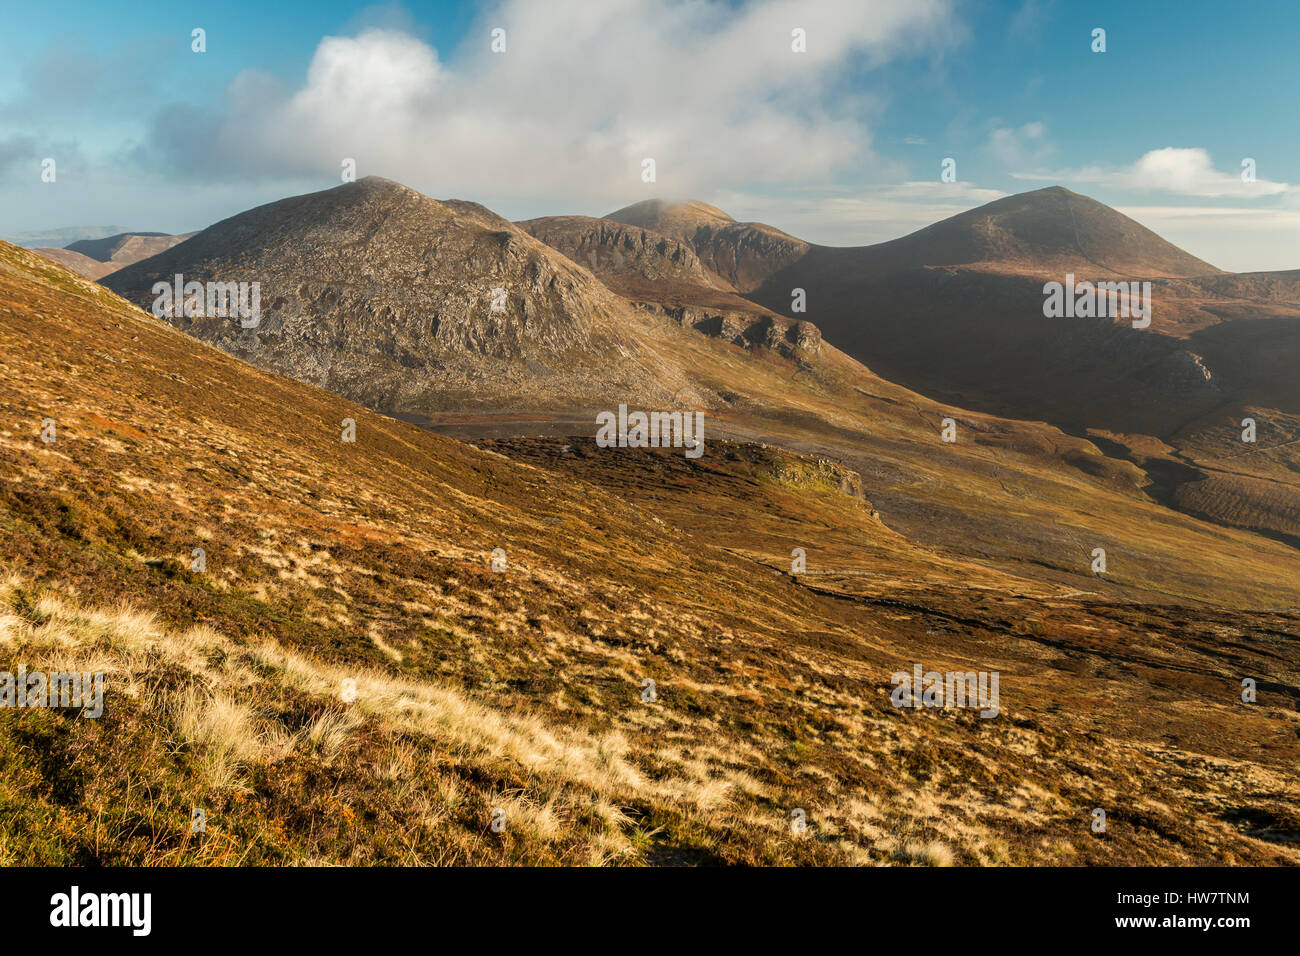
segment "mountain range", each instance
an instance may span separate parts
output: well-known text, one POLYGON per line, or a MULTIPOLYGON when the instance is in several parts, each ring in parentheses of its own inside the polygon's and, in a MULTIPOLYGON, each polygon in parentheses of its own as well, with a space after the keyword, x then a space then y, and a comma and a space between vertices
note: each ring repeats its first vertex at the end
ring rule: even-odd
POLYGON ((1300 472, 1293 273, 1224 274, 1094 200, 1055 187, 999 200, 892 242, 857 248, 820 247, 698 202, 643 201, 601 218, 562 216, 511 223, 472 201, 432 199, 390 180, 371 178, 241 212, 92 282, 35 253, 0 244, 1 555, 0 637, 38 663, 104 668, 120 692, 100 725, 30 710, 0 727, 0 755, 15 812, 0 825, 0 857, 28 862, 253 863, 1300 863, 1300 660, 1300 472), (1001 714, 893 707, 891 675, 916 667, 1001 674, 1001 714), (704 454, 598 446, 594 415, 620 407, 704 412, 704 454), (1044 285, 1067 278, 1151 282, 1151 324, 1044 316, 1044 285), (259 282, 261 314, 251 327, 228 315, 154 314, 156 283, 259 282), (211 835, 194 839, 189 814, 206 807, 211 835), (1100 806, 1111 821, 1103 837, 1090 826, 1100 806))
POLYGON ((1286 371, 1300 360, 1300 286, 1294 273, 1227 274, 1187 254, 1113 209, 1057 187, 1000 199, 892 242, 852 249, 811 245, 764 224, 740 223, 706 203, 646 201, 599 218, 565 216, 512 224, 473 203, 433 200, 391 181, 371 178, 242 213, 104 279, 105 285, 146 309, 153 303, 152 286, 180 274, 201 282, 260 277, 266 318, 252 331, 222 317, 178 318, 178 327, 261 367, 317 384, 377 410, 427 423, 471 412, 502 424, 516 418, 582 421, 617 400, 659 406, 681 397, 760 434, 789 412, 792 395, 784 385, 755 396, 754 361, 810 384, 844 371, 840 393, 870 393, 880 378, 940 402, 1010 420, 1041 421, 1088 444, 1111 468, 1134 465, 1157 500, 1187 513, 1300 542, 1300 500, 1290 442, 1300 436, 1300 387, 1286 371), (1067 278, 1151 282, 1151 327, 1103 318, 1047 319, 1043 313, 1044 284, 1067 278), (1257 442, 1240 442, 1245 419, 1256 421, 1257 442), (742 350, 705 345, 700 335, 742 350))

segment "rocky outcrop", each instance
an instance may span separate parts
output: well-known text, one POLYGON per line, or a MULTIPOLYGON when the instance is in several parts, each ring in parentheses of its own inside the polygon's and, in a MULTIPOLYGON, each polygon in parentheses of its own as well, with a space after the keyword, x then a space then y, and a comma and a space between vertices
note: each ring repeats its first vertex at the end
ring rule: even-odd
POLYGON ((717 208, 698 202, 671 202, 649 200, 612 212, 605 219, 641 227, 682 242, 694 250, 702 265, 739 292, 748 292, 758 288, 771 276, 800 260, 812 248, 809 244, 762 223, 738 223, 717 208))
POLYGON ((1204 358, 1183 348, 1169 354, 1158 368, 1160 386, 1170 391, 1179 392, 1194 392, 1201 393, 1218 391, 1219 386, 1211 370, 1205 363, 1204 358))
POLYGON ((661 315, 671 319, 682 326, 736 345, 770 349, 787 358, 799 358, 819 354, 822 342, 820 330, 811 322, 781 318, 768 314, 638 302, 637 307, 652 314, 661 315))
POLYGON ((517 223, 521 229, 590 270, 617 291, 626 284, 641 281, 725 289, 726 285, 706 270, 693 250, 686 244, 642 228, 605 219, 577 216, 537 218, 517 223))

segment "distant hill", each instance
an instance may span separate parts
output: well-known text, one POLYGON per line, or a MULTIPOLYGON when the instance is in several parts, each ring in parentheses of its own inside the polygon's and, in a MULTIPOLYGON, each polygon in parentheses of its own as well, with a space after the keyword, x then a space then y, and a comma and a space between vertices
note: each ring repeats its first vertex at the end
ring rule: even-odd
POLYGON ((118 263, 120 267, 157 254, 189 238, 193 233, 175 235, 155 232, 136 232, 119 234, 101 239, 86 239, 69 244, 66 248, 102 262, 118 263))
POLYGON ((648 200, 610 213, 606 219, 641 227, 681 241, 693 248, 703 264, 739 292, 750 292, 776 271, 799 260, 812 248, 809 244, 788 235, 773 227, 757 223, 738 223, 725 213, 715 207, 697 201, 675 202, 648 200))
POLYGON ((119 266, 111 262, 100 261, 82 253, 65 248, 38 247, 32 251, 65 267, 88 279, 97 280, 116 270, 119 266))
POLYGON ((154 232, 122 233, 103 238, 77 240, 62 248, 41 247, 32 250, 71 269, 84 277, 97 280, 125 266, 157 254, 187 239, 191 234, 173 235, 154 232))
POLYGON ((889 379, 927 394, 1002 415, 1051 421, 1073 429, 1092 427, 1169 436, 1217 409, 1261 404, 1300 414, 1300 383, 1291 376, 1281 383, 1271 370, 1275 361, 1300 361, 1290 324, 1300 318, 1300 284, 1293 273, 1232 276, 1180 249, 1115 209, 1057 186, 999 199, 891 241, 857 248, 810 245, 764 223, 743 223, 705 203, 646 201, 611 213, 607 218, 659 232, 692 248, 702 264, 755 304, 782 316, 809 320, 833 344, 889 379), (1140 332, 1127 320, 1048 320, 1043 313, 1043 285, 1073 275, 1079 280, 1150 281, 1154 321, 1140 332), (807 311, 791 311, 798 297, 807 311))
POLYGON ((1061 187, 1048 188, 1005 197, 941 221, 899 239, 855 249, 839 249, 825 256, 836 264, 852 263, 862 274, 875 275, 922 267, 960 266, 1054 277, 1071 271, 1081 275, 1135 276, 1143 278, 1200 276, 1218 274, 1222 271, 1187 253, 1135 221, 1104 204, 1061 187))

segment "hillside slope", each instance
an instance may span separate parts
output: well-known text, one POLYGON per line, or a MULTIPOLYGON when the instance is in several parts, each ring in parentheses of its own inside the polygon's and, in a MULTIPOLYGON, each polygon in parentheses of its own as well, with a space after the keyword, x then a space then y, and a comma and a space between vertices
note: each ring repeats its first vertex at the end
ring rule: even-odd
MULTIPOLYGON (((920 547, 879 519, 873 499, 923 485, 940 498, 954 493, 928 474, 860 475, 822 457, 714 440, 698 464, 673 451, 597 449, 591 441, 478 449, 372 413, 322 390, 263 372, 188 337, 36 255, 0 245, 0 562, 0 647, 12 665, 106 672, 105 712, 98 721, 51 709, 14 710, 0 725, 0 859, 7 863, 646 863, 1295 863, 1299 684, 1296 614, 1181 603, 1149 605, 1011 574, 940 548, 920 547), (891 707, 889 675, 914 663, 1002 672, 1001 717, 891 707), (1241 674, 1260 678, 1259 707, 1236 702, 1241 674), (1107 836, 1091 833, 1091 808, 1110 809, 1107 836), (808 573, 790 573, 790 548, 808 548, 808 573), (206 830, 192 829, 194 808, 206 811, 206 830), (796 809, 807 815, 807 832, 790 827, 796 809)), ((953 449, 970 481, 1029 480, 1034 430, 962 418, 983 440, 953 449), (981 441, 1000 442, 1010 473, 989 475, 981 441)), ((783 363, 701 335, 667 340, 759 369, 754 388, 778 388, 783 363)), ((1168 513, 1171 531, 1249 545, 1250 536, 1204 528, 1168 513)), ((879 447, 889 468, 912 439, 900 416, 879 447)), ((838 402, 829 365, 805 396, 811 406, 838 402)), ((1141 514, 1160 513, 1120 482, 1113 500, 1141 514)), ((893 408, 907 393, 885 384, 862 408, 893 408)), ((1127 558, 1127 579, 1149 573, 1127 558)))
POLYGON ((135 233, 123 233, 100 239, 88 239, 70 243, 66 248, 105 263, 110 263, 119 268, 160 253, 189 238, 194 233, 170 234, 151 232, 135 233))
POLYGON ((83 277, 92 280, 98 280, 120 267, 110 262, 103 262, 82 253, 63 248, 40 247, 31 250, 83 277))

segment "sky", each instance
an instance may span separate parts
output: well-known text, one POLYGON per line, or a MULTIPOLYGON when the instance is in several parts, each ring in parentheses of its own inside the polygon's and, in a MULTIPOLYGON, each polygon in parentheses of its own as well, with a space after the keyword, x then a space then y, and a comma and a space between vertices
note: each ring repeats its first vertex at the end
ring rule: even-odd
POLYGON ((349 159, 359 176, 384 175, 436 198, 472 199, 511 219, 563 214, 601 215, 646 198, 702 199, 742 221, 764 221, 813 243, 859 245, 891 239, 1004 195, 1058 184, 1107 203, 1211 264, 1234 271, 1300 268, 1300 184, 1300 123, 1295 122, 1300 4, 1275 0, 1251 3, 1030 0, 517 0, 366 5, 325 0, 67 2, 42 0, 0 32, 0 237, 30 245, 60 245, 96 230, 191 232, 264 202, 339 185, 349 159))

